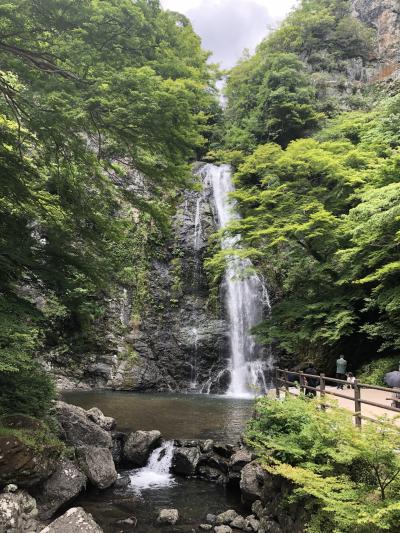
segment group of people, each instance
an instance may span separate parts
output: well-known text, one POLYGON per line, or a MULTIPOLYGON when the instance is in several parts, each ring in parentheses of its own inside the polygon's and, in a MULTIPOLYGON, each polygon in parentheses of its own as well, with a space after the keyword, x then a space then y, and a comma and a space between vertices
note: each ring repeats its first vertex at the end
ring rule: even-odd
MULTIPOLYGON (((303 370, 304 375, 304 382, 300 384, 305 394, 312 396, 316 396, 317 390, 320 384, 320 376, 314 364, 310 362, 303 370)), ((345 383, 347 383, 347 388, 353 388, 356 379, 352 372, 347 372, 347 365, 349 365, 342 354, 336 362, 336 379, 341 381, 336 383, 336 389, 344 389, 345 383)), ((289 381, 291 381, 290 376, 289 377, 289 381)), ((297 379, 292 380, 296 381, 297 379)))

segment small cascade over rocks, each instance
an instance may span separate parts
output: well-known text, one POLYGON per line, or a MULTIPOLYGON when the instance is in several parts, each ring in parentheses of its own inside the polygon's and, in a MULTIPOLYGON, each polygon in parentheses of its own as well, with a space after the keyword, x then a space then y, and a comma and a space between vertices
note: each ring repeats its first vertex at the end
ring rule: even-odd
MULTIPOLYGON (((253 397, 258 393, 267 391, 266 373, 272 366, 273 362, 271 353, 266 357, 263 349, 257 344, 250 330, 262 321, 264 308, 270 308, 268 292, 261 279, 255 274, 248 273, 252 266, 248 259, 232 256, 228 264, 225 275, 225 292, 226 306, 229 322, 230 352, 231 356, 229 369, 231 376, 231 381, 227 394, 236 397, 253 397)), ((226 165, 216 166, 208 163, 202 170, 203 176, 211 182, 216 212, 220 229, 227 227, 229 223, 239 217, 229 196, 234 190, 230 166, 226 165)), ((222 238, 222 248, 227 249, 238 247, 240 236, 222 238)))
POLYGON ((154 450, 151 455, 146 466, 136 470, 130 475, 130 481, 133 489, 140 492, 145 489, 152 489, 169 486, 174 484, 174 480, 170 470, 172 465, 172 461, 174 449, 174 441, 166 441, 162 446, 154 450))

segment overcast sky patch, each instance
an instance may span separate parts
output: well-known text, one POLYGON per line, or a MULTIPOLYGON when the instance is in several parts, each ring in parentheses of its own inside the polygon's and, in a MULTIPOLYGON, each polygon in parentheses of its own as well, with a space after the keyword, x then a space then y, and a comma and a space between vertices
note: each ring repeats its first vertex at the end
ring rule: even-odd
POLYGON ((161 0, 162 5, 166 8, 184 13, 191 19, 194 29, 202 38, 203 48, 213 52, 212 61, 219 62, 223 68, 231 68, 241 56, 245 48, 253 52, 258 43, 266 36, 270 28, 275 26, 279 20, 285 16, 296 3, 297 0, 161 0))

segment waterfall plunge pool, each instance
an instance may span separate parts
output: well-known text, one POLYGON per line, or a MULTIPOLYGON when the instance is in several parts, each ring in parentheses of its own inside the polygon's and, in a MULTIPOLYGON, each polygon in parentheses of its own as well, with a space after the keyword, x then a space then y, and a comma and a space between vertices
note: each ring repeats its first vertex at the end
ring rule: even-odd
POLYGON ((251 399, 214 395, 159 393, 140 393, 105 391, 78 391, 63 393, 63 401, 88 409, 98 407, 106 416, 110 416, 116 419, 118 431, 129 432, 139 430, 160 430, 165 440, 176 439, 213 439, 235 444, 243 431, 246 423, 252 416, 255 401, 251 399))
POLYGON ((78 498, 76 503, 90 513, 106 533, 114 533, 134 531, 142 533, 159 533, 164 530, 173 533, 190 533, 197 530, 199 524, 204 522, 208 513, 218 514, 232 508, 243 514, 239 492, 206 481, 179 478, 171 475, 165 467, 170 451, 168 441, 174 439, 212 439, 236 444, 253 411, 254 400, 232 398, 225 396, 190 394, 139 393, 104 391, 64 392, 63 400, 86 409, 96 406, 107 416, 113 416, 117 421, 117 429, 124 432, 159 429, 166 441, 161 449, 155 450, 145 468, 120 471, 120 475, 129 477, 131 483, 125 488, 112 487, 104 491, 90 489, 78 498), (160 508, 177 508, 180 514, 180 521, 174 526, 161 526, 156 523, 156 517, 160 508), (136 527, 117 523, 133 516, 137 519, 136 527))

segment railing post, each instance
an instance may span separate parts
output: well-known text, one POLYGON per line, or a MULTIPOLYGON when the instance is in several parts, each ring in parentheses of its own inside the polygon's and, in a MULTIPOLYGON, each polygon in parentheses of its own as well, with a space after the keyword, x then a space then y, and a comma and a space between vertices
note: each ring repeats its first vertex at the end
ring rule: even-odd
MULTIPOLYGON (((326 386, 325 375, 326 374, 322 373, 320 375, 320 387, 319 385, 320 391, 320 398, 323 399, 325 398, 326 392, 325 393, 326 386)), ((325 404, 321 403, 321 409, 323 410, 327 409, 326 408, 325 404)))
POLYGON ((277 367, 275 370, 275 380, 276 398, 279 399, 280 399, 280 385, 279 380, 280 382, 279 374, 279 370, 277 367))
POLYGON ((362 407, 361 398, 361 389, 360 389, 358 380, 355 380, 354 385, 354 392, 355 414, 355 422, 357 427, 361 428, 362 424, 362 415, 361 411, 362 407))
POLYGON ((305 378, 302 371, 301 372, 300 370, 299 375, 300 393, 303 393, 305 396, 307 392, 305 383, 305 378))
POLYGON ((284 372, 284 378, 285 382, 284 387, 285 385, 285 395, 288 396, 289 394, 288 377, 288 369, 285 369, 284 372))

